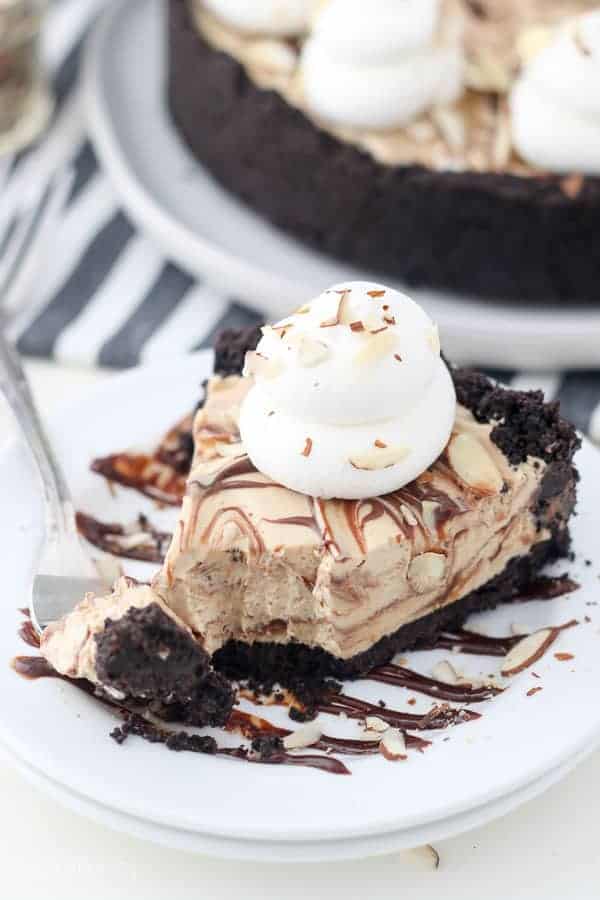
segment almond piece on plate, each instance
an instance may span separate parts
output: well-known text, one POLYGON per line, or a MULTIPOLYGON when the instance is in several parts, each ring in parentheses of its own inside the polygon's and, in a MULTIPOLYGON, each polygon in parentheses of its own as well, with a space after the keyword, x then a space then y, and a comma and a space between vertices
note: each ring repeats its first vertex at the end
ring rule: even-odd
POLYGON ((388 723, 379 717, 375 716, 368 716, 365 720, 365 725, 368 730, 377 732, 381 733, 387 731, 390 727, 388 723))
POLYGON ((547 628, 535 632, 525 637, 515 645, 504 658, 501 670, 502 676, 511 676, 520 673, 540 659, 557 638, 560 631, 556 628, 547 628))
POLYGON ((394 761, 407 760, 406 743, 403 733, 399 729, 389 728, 383 735, 379 747, 381 753, 387 760, 394 761))
POLYGON ((286 750, 299 749, 310 747, 319 741, 322 736, 322 730, 320 726, 317 722, 310 722, 288 735, 283 740, 283 745, 286 750))

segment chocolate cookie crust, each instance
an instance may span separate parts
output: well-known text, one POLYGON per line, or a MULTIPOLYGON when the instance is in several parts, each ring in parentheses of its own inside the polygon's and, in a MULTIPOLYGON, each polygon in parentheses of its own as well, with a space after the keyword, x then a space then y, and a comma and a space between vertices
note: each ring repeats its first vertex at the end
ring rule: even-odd
POLYGON ((196 29, 185 0, 169 0, 168 47, 168 102, 172 118, 194 154, 220 182, 272 222, 324 253, 401 278, 408 284, 476 294, 483 297, 551 302, 597 302, 596 287, 600 278, 600 246, 595 238, 600 228, 600 178, 584 178, 575 193, 566 178, 551 175, 519 176, 497 173, 435 171, 421 166, 384 166, 356 148, 329 135, 274 92, 258 89, 235 59, 210 47, 196 29))
POLYGON ((127 698, 150 701, 154 711, 166 720, 175 718, 196 725, 219 725, 226 721, 233 706, 233 690, 223 677, 212 670, 209 657, 197 642, 165 613, 156 602, 140 609, 132 608, 121 618, 115 621, 108 619, 103 630, 96 637, 96 671, 100 683, 123 694, 127 698))

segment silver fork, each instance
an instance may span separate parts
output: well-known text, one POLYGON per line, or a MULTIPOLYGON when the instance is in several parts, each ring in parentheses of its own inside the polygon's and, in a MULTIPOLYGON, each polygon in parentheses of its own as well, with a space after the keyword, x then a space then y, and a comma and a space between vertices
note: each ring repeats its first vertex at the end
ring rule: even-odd
POLYGON ((98 575, 92 562, 82 546, 77 530, 74 507, 66 481, 43 428, 18 354, 0 332, 0 385, 19 424, 36 463, 41 480, 45 502, 45 540, 32 584, 30 607, 32 621, 39 633, 49 624, 68 612, 89 592, 97 593, 106 589, 106 584, 98 575))

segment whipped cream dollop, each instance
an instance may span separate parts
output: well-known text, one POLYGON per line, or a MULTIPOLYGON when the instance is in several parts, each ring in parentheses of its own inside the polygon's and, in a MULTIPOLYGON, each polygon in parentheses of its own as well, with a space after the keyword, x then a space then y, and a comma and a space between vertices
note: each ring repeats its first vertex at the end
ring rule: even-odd
POLYGON ((336 125, 375 130, 387 130, 402 126, 431 106, 453 102, 461 95, 463 80, 463 57, 457 33, 443 40, 439 32, 440 0, 329 0, 315 19, 311 35, 304 45, 301 62, 303 84, 307 107, 317 116, 336 125))
POLYGON ((511 112, 513 143, 520 155, 527 161, 541 168, 560 173, 576 172, 593 175, 600 175, 600 9, 570 21, 558 29, 550 43, 535 56, 525 68, 516 83, 511 96, 511 112))
POLYGON ((315 0, 203 0, 203 6, 225 23, 243 32, 285 37, 299 35, 306 31, 315 5, 315 0))
POLYGON ((255 379, 242 405, 239 426, 244 449, 257 469, 285 487, 319 498, 361 499, 389 493, 412 481, 437 459, 448 442, 455 419, 456 402, 452 379, 441 357, 437 328, 421 308, 407 296, 378 284, 354 282, 335 286, 275 325, 265 327, 256 351, 247 354, 244 374, 255 379))

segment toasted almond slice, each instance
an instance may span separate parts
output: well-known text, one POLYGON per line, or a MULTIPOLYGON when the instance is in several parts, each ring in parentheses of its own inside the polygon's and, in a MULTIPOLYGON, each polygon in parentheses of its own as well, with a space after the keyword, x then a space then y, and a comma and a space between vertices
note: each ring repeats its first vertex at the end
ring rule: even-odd
POLYGON ((502 490, 503 480, 500 473, 485 449, 475 438, 466 432, 454 435, 449 443, 447 454, 450 465, 459 478, 468 486, 482 494, 497 494, 502 490))
POLYGON ((457 685, 463 678, 448 660, 442 660, 436 664, 432 670, 432 677, 436 680, 449 685, 457 685))
POLYGON ((365 720, 366 728, 370 731, 382 733, 388 730, 390 726, 388 723, 379 717, 375 716, 368 716, 365 720))
POLYGON ((302 334, 297 342, 298 362, 301 367, 310 368, 320 364, 330 357, 330 348, 322 342, 314 340, 302 334))
POLYGON ((345 303, 350 293, 349 289, 339 291, 327 292, 333 295, 331 299, 332 305, 332 314, 319 323, 321 328, 334 327, 340 324, 344 323, 345 303))
POLYGON ((410 455, 410 450, 403 446, 397 445, 383 448, 377 447, 369 450, 363 453, 354 454, 349 460, 350 464, 356 469, 370 471, 374 471, 389 468, 401 462, 410 455))
POLYGON ((440 857, 438 851, 430 844, 415 848, 407 852, 416 858, 423 861, 427 868, 437 870, 440 865, 440 857))
POLYGON ((246 353, 244 370, 243 374, 246 376, 255 375, 259 375, 267 379, 274 378, 278 376, 283 370, 283 366, 279 361, 267 358, 261 353, 254 351, 250 351, 246 353))
POLYGON ((320 740, 323 732, 317 721, 313 721, 307 723, 295 731, 288 735, 283 740, 283 745, 286 750, 299 749, 312 746, 320 740))
POLYGON ((502 676, 513 676, 523 671, 540 659, 554 642, 559 634, 559 630, 555 628, 545 628, 526 636, 513 647, 504 658, 501 670, 502 676))
POLYGON ((439 586, 443 581, 446 574, 447 562, 446 558, 443 554, 434 552, 426 552, 413 558, 409 566, 407 576, 410 584, 417 594, 423 594, 439 586))
POLYGON ((397 341, 397 335, 385 325, 385 330, 381 330, 377 334, 369 333, 365 338, 363 345, 357 352, 354 357, 354 363, 359 367, 365 365, 375 363, 385 358, 395 348, 397 341))
POLYGON ((418 521, 416 517, 410 508, 407 505, 403 504, 399 507, 405 520, 409 526, 414 527, 418 525, 418 521))
POLYGON ((404 735, 399 729, 389 728, 383 735, 379 747, 381 753, 387 760, 394 761, 407 760, 406 743, 404 735))
POLYGON ((434 532, 437 530, 438 518, 438 512, 441 507, 440 502, 425 500, 422 503, 422 512, 423 522, 430 532, 434 532))

